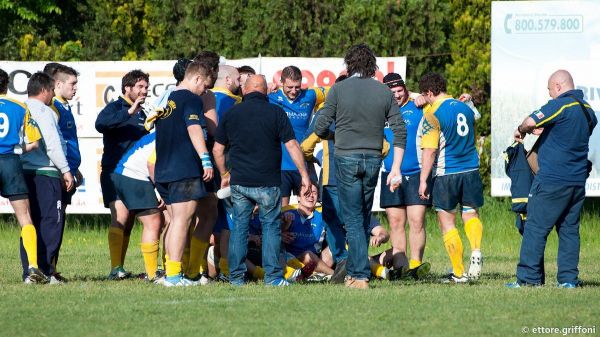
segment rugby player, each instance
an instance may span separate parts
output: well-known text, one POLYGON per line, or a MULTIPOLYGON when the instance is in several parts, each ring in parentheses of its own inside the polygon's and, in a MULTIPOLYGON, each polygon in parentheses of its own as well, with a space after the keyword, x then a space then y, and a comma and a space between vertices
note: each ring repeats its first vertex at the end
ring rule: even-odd
POLYGON ((149 75, 140 70, 132 70, 123 77, 121 89, 123 95, 116 100, 108 104, 99 114, 95 123, 96 130, 103 135, 104 152, 102 156, 100 181, 101 185, 104 207, 109 208, 111 215, 111 223, 108 233, 108 239, 111 262, 111 271, 108 278, 116 280, 128 277, 132 275, 123 268, 130 235, 133 225, 134 215, 128 211, 123 202, 119 200, 113 183, 110 176, 124 153, 138 140, 148 133, 144 127, 144 123, 146 119, 146 114, 142 107, 148 95, 149 75))
MULTIPOLYGON (((39 71, 31 76, 27 86, 29 98, 25 102, 43 137, 43 145, 37 149, 23 154, 21 158, 25 179, 30 195, 32 220, 37 229, 39 260, 40 269, 49 277, 54 276, 56 262, 62 242, 64 227, 64 214, 61 201, 63 186, 69 193, 74 187, 74 180, 69 168, 65 154, 66 150, 58 124, 58 117, 50 107, 55 87, 54 79, 47 74, 39 71)), ((26 282, 29 271, 28 258, 23 245, 21 247, 21 257, 23 268, 23 277, 26 282)))
MULTIPOLYGON (((407 143, 401 167, 402 184, 393 192, 385 188, 381 188, 380 201, 380 206, 384 208, 390 224, 393 261, 392 265, 394 269, 400 271, 405 268, 409 274, 416 278, 424 276, 430 269, 430 264, 422 261, 426 241, 425 222, 426 209, 432 204, 429 199, 420 199, 418 193, 419 187, 420 169, 417 151, 417 130, 423 116, 422 109, 417 107, 409 95, 408 90, 402 77, 396 73, 389 73, 383 79, 383 83, 389 87, 398 105, 407 129, 407 143), (406 255, 407 244, 405 226, 407 219, 409 224, 410 262, 406 255)), ((381 186, 385 186, 393 161, 394 154, 392 150, 383 159, 383 171, 381 175, 381 186)), ((393 143, 394 136, 390 127, 386 125, 384 129, 384 136, 389 143, 393 143)), ((430 187, 431 178, 427 178, 430 187)))
POLYGON ((155 179, 158 190, 165 203, 171 204, 172 217, 170 227, 165 238, 168 257, 166 264, 166 278, 163 283, 166 287, 191 285, 189 281, 183 277, 182 260, 184 248, 186 244, 189 229, 195 214, 199 200, 207 195, 206 187, 204 183, 212 179, 213 171, 211 160, 206 145, 204 130, 206 126, 202 101, 200 97, 211 83, 211 69, 204 63, 195 60, 187 67, 184 79, 177 88, 169 97, 167 107, 156 122, 156 156, 155 179))
POLYGON ((162 225, 164 221, 160 208, 161 204, 156 197, 154 186, 154 168, 156 160, 155 145, 156 133, 153 132, 141 138, 124 154, 111 176, 118 197, 129 211, 139 219, 143 226, 141 245, 141 251, 143 256, 147 280, 152 281, 162 276, 158 271, 158 261, 159 241, 162 225))
MULTIPOLYGON (((300 143, 303 141, 311 119, 313 111, 322 103, 324 102, 328 89, 323 87, 319 87, 306 89, 301 89, 302 79, 302 74, 300 69, 295 66, 286 66, 281 73, 281 78, 282 88, 268 95, 269 101, 281 107, 286 113, 294 130, 296 140, 300 143)), ((283 154, 281 167, 282 173, 281 181, 282 206, 289 205, 289 199, 294 188, 301 185, 301 180, 300 175, 293 162, 286 148, 282 145, 283 154)))
MULTIPOLYGON (((50 107, 55 111, 58 116, 58 120, 61 133, 66 144, 66 157, 71 173, 74 177, 75 181, 75 188, 68 192, 62 189, 62 204, 63 218, 65 218, 66 208, 71 202, 72 197, 75 192, 77 187, 81 185, 83 181, 83 177, 79 169, 81 162, 81 157, 77 133, 77 128, 71 107, 68 101, 73 99, 77 91, 78 73, 75 69, 58 63, 48 63, 44 69, 44 72, 52 76, 55 81, 54 96, 50 107)), ((63 282, 67 281, 56 270, 56 264, 58 261, 58 255, 55 262, 55 271, 51 278, 51 283, 63 282)))
POLYGON ((445 281, 457 283, 464 283, 480 277, 482 264, 481 244, 483 228, 477 209, 483 206, 483 188, 479 170, 479 159, 475 145, 474 132, 475 112, 464 103, 446 94, 446 81, 441 74, 430 73, 423 76, 419 82, 419 89, 423 97, 428 104, 424 109, 424 118, 422 128, 422 138, 420 146, 422 150, 422 167, 420 176, 419 195, 422 200, 432 198, 436 210, 446 249, 452 264, 452 272, 445 281), (455 225, 456 207, 461 204, 461 214, 466 234, 472 250, 468 274, 464 274, 463 257, 463 245, 455 225), (435 183, 430 194, 428 178, 432 171, 435 176, 435 183))
POLYGON ((19 154, 37 149, 42 138, 41 133, 32 120, 28 109, 24 104, 6 96, 8 90, 9 76, 4 70, 0 69, 0 195, 8 199, 15 213, 16 218, 21 228, 21 243, 26 256, 27 271, 24 279, 25 283, 48 283, 48 278, 39 268, 38 263, 37 230, 32 221, 27 187, 24 176, 19 154))

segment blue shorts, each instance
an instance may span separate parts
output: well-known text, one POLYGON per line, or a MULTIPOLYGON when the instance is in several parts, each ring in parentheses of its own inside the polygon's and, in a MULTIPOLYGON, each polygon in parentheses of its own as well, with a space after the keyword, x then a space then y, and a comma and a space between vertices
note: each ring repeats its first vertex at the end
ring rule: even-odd
POLYGON ((173 182, 160 183, 156 183, 157 189, 162 198, 167 205, 201 199, 207 195, 206 187, 201 177, 196 177, 194 178, 188 178, 173 182))
POLYGON ((100 176, 100 180, 103 202, 105 208, 109 208, 110 203, 114 202, 114 201, 118 200, 118 196, 113 182, 111 176, 112 171, 102 169, 100 176))
POLYGON ((111 177, 118 196, 119 198, 130 211, 140 211, 152 209, 156 209, 158 205, 158 201, 155 194, 153 184, 147 180, 146 181, 135 179, 112 172, 111 177))
POLYGON ((282 197, 291 197, 292 192, 296 195, 298 195, 300 187, 302 183, 301 176, 297 170, 281 170, 281 186, 280 188, 282 197))
POLYGON ((432 194, 434 207, 440 209, 447 211, 454 211, 459 204, 463 206, 470 207, 476 209, 484 205, 482 180, 478 169, 473 171, 434 177, 433 190, 432 194))
MULTIPOLYGON (((420 172, 409 176, 402 176, 402 184, 394 192, 390 192, 388 184, 386 185, 389 172, 382 172, 381 176, 380 207, 384 208, 405 206, 420 205, 431 206, 431 200, 422 200, 419 196, 420 172)), ((428 179, 428 193, 431 189, 432 181, 431 176, 428 179)))
POLYGON ((19 156, 15 154, 5 154, 0 156, 0 195, 10 200, 19 200, 28 198, 28 188, 24 176, 21 162, 19 156))

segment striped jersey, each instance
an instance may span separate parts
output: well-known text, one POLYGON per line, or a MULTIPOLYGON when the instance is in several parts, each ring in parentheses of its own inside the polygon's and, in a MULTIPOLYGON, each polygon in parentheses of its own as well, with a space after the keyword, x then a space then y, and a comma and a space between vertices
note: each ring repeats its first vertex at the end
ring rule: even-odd
POLYGON ((144 136, 135 143, 123 156, 119 162, 114 172, 133 179, 140 180, 149 180, 149 176, 148 163, 153 164, 156 162, 156 154, 155 147, 156 133, 152 132, 144 136))

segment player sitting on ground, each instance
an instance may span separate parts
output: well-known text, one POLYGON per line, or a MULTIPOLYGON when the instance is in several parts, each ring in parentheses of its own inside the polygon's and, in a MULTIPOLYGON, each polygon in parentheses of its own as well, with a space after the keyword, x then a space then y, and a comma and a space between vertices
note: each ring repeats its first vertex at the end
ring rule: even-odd
POLYGON ((314 271, 318 273, 323 273, 327 275, 333 275, 334 270, 324 262, 319 256, 325 235, 325 231, 321 213, 315 209, 318 196, 318 188, 314 182, 310 185, 311 195, 300 195, 297 208, 290 205, 283 208, 284 227, 282 233, 282 241, 285 245, 286 251, 293 255, 304 265, 312 264, 316 265, 314 271))

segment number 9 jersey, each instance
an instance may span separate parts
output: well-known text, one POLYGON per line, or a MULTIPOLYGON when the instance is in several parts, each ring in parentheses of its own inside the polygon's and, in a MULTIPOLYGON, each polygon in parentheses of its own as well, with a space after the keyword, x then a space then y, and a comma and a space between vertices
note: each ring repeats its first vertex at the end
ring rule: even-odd
POLYGON ((424 118, 422 122, 421 131, 422 135, 420 148, 434 149, 438 150, 436 162, 434 166, 434 171, 435 176, 440 176, 473 171, 479 169, 479 157, 475 146, 474 127, 475 118, 474 111, 464 103, 449 96, 438 100, 424 108, 424 118))
POLYGON ((30 117, 30 113, 26 106, 22 103, 5 96, 0 96, 0 155, 13 154, 20 154, 23 152, 21 146, 23 142, 29 143, 37 141, 42 138, 40 132, 35 123, 30 117))

